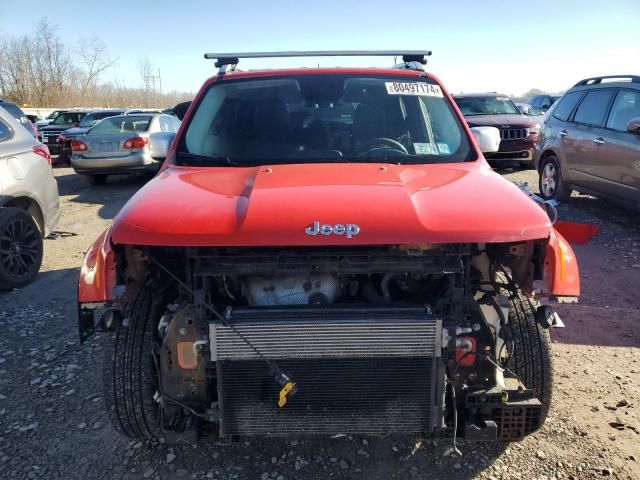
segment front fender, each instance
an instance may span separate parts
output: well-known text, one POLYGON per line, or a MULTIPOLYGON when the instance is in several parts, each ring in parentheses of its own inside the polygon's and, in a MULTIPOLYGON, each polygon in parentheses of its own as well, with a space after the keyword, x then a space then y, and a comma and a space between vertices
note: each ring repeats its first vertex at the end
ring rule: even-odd
POLYGON ((115 258, 115 254, 110 238, 111 227, 109 227, 93 244, 87 252, 84 258, 80 271, 78 286, 78 303, 99 303, 113 300, 114 296, 114 289, 116 277, 115 258))
POLYGON ((546 293, 553 297, 578 297, 580 294, 580 285, 579 270, 575 253, 569 244, 559 232, 553 227, 547 244, 544 268, 544 275, 546 286, 546 293))

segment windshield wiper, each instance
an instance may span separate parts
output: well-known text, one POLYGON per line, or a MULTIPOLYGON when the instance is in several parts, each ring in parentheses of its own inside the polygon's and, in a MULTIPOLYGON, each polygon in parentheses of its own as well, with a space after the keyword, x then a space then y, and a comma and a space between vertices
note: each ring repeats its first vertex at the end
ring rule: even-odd
POLYGON ((186 152, 178 152, 177 155, 178 164, 184 164, 179 160, 183 159, 188 160, 188 165, 199 166, 223 165, 234 166, 239 165, 230 158, 231 157, 225 156, 211 156, 199 155, 186 152))

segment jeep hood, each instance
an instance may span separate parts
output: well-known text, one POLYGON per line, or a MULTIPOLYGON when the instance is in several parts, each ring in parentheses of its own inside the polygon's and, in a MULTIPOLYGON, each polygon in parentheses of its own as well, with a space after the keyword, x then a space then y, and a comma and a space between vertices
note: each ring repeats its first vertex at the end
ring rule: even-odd
POLYGON ((532 117, 516 114, 502 114, 498 115, 475 115, 465 116, 465 119, 470 127, 483 126, 488 126, 499 127, 503 126, 516 127, 530 127, 537 123, 532 117))
POLYGON ((350 164, 276 165, 265 167, 168 167, 133 196, 115 218, 111 234, 113 243, 164 246, 289 246, 490 242, 510 242, 548 237, 552 227, 546 213, 514 185, 495 173, 483 161, 460 164, 411 165, 350 164), (315 222, 324 225, 358 225, 359 233, 348 238, 346 234, 308 235, 305 230, 315 222))

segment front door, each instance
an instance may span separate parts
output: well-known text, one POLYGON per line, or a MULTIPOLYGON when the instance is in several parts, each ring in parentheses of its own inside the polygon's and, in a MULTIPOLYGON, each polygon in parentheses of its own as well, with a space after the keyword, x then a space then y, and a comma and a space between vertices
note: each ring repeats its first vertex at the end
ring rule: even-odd
POLYGON ((640 204, 640 135, 627 131, 627 125, 632 118, 640 118, 640 90, 620 89, 617 93, 604 127, 595 132, 593 154, 593 163, 592 167, 594 175, 599 178, 598 190, 608 195, 636 204, 640 204))
POLYGON ((602 127, 614 93, 614 89, 594 89, 587 93, 578 106, 572 120, 571 126, 567 128, 565 140, 566 145, 565 150, 567 165, 571 171, 571 181, 578 187, 582 186, 595 191, 600 183, 598 175, 600 160, 594 156, 599 136, 600 131, 602 127))

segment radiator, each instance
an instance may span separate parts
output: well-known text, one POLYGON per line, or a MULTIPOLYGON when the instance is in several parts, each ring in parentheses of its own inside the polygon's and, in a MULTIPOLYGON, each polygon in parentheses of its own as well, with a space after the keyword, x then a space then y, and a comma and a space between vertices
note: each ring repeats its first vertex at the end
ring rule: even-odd
POLYGON ((222 435, 276 435, 353 433, 370 434, 430 432, 442 425, 442 401, 444 381, 441 356, 442 322, 430 316, 424 308, 289 308, 285 309, 258 308, 231 311, 228 321, 266 358, 274 362, 297 383, 297 392, 282 409, 277 406, 280 386, 274 379, 265 361, 232 329, 221 323, 210 323, 211 360, 216 362, 220 431, 222 435))

